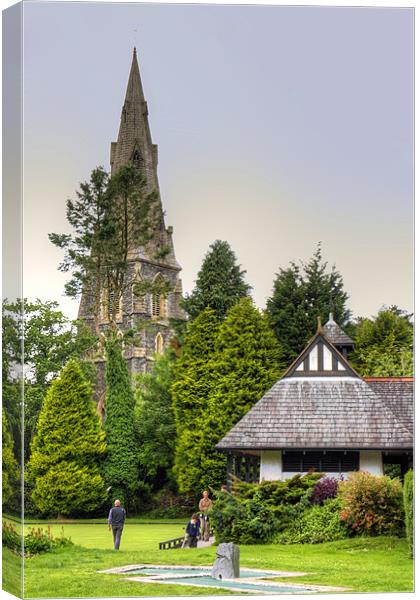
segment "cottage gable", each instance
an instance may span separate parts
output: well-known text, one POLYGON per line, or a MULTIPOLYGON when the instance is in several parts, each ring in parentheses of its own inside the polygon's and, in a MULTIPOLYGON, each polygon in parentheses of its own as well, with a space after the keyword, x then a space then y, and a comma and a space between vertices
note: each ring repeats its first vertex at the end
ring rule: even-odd
POLYGON ((310 341, 306 347, 285 373, 285 377, 358 377, 358 375, 343 356, 327 338, 320 329, 317 333, 310 341))

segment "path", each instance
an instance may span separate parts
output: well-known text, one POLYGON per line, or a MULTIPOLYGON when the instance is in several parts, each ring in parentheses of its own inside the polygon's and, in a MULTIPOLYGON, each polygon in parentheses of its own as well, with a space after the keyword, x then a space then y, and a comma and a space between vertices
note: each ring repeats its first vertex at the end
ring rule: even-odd
POLYGON ((197 543, 197 548, 206 547, 208 547, 212 545, 215 541, 215 537, 213 536, 211 536, 208 541, 199 540, 197 543))

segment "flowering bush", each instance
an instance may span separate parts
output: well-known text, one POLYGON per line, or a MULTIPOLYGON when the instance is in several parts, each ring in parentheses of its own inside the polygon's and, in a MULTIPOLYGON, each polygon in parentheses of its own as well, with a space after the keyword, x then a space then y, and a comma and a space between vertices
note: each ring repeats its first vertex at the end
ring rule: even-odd
POLYGON ((336 498, 338 491, 338 486, 341 481, 343 481, 343 477, 338 478, 331 476, 326 476, 317 482, 314 488, 310 498, 311 503, 320 505, 324 504, 325 500, 330 499, 336 498))
MULTIPOLYGON (((51 551, 59 547, 72 545, 70 538, 65 538, 63 527, 59 537, 53 537, 50 526, 46 531, 41 528, 31 528, 24 538, 24 551, 26 556, 47 552, 51 551)), ((22 546, 21 537, 12 525, 4 521, 2 522, 2 544, 16 553, 22 554, 22 546)))
POLYGON ((340 516, 351 532, 360 535, 401 535, 404 528, 404 519, 402 485, 398 479, 391 479, 387 476, 376 476, 366 472, 361 471, 351 473, 348 480, 339 484, 339 496, 344 504, 340 516))

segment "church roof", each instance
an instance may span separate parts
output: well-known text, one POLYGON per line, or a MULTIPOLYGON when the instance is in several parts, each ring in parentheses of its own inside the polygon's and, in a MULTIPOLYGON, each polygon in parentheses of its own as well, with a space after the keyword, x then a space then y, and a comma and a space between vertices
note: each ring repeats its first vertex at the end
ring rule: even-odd
POLYGON ((396 398, 387 402, 364 381, 358 375, 324 335, 320 329, 285 374, 227 434, 215 447, 220 451, 234 450, 241 451, 278 449, 410 449, 413 445, 412 431, 408 426, 408 419, 404 420, 394 408, 399 404, 396 398))
POLYGON ((331 342, 332 344, 341 346, 345 345, 349 345, 354 346, 353 340, 343 331, 338 324, 334 321, 332 313, 329 314, 329 319, 322 328, 323 332, 331 342))

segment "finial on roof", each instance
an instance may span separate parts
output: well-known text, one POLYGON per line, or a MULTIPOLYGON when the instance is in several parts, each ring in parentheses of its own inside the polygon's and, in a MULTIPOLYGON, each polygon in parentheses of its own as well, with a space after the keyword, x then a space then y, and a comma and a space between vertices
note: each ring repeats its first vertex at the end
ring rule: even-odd
POLYGON ((322 328, 321 317, 319 316, 317 316, 317 333, 322 332, 322 328))
POLYGON ((134 45, 133 51, 133 55, 136 56, 137 54, 136 48, 134 45))
POLYGON ((330 312, 329 315, 329 321, 334 321, 333 314, 333 312, 330 312))

